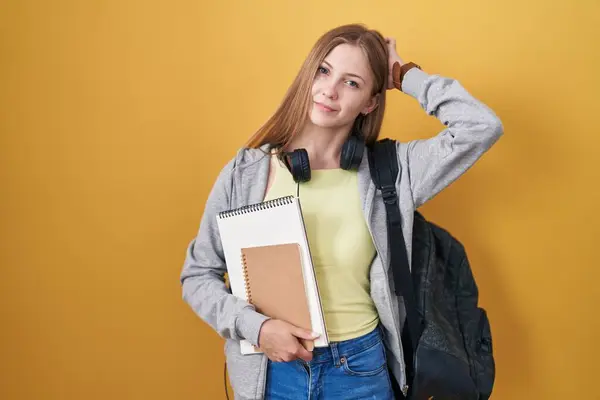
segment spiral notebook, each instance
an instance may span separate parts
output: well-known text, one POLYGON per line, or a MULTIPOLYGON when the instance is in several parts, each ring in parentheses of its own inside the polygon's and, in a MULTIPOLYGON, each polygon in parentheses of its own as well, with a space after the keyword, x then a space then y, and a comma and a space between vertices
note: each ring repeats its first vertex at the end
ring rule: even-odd
MULTIPOLYGON (((300 249, 300 245, 296 243, 282 244, 242 248, 242 269, 245 282, 246 296, 249 302, 254 305, 258 312, 276 319, 284 320, 294 325, 310 331, 312 330, 312 326, 306 293, 306 286, 304 282, 300 249)), ((314 349, 314 341, 301 339, 302 344, 309 350, 314 349)))
MULTIPOLYGON (((222 212, 217 215, 217 221, 227 268, 232 294, 254 305, 258 311, 270 316, 269 311, 289 317, 274 317, 296 324, 306 324, 306 314, 303 308, 307 309, 310 323, 306 328, 319 333, 320 337, 314 340, 314 347, 323 347, 329 344, 316 276, 314 270, 299 198, 292 195, 222 212), (290 274, 295 274, 303 280, 288 279, 290 274), (289 263, 283 263, 283 259, 288 259, 289 263), (288 298, 281 298, 287 294, 288 298)), ((247 340, 242 340, 240 344, 242 354, 260 353, 259 349, 254 347, 247 340)))

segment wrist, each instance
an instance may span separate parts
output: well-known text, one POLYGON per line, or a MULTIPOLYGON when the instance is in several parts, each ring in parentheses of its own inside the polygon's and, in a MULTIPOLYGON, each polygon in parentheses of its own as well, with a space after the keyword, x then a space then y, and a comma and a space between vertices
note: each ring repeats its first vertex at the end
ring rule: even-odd
POLYGON ((392 75, 394 87, 403 92, 402 85, 406 73, 414 68, 421 70, 420 66, 413 62, 403 63, 397 60, 393 65, 392 71, 392 75))
POLYGON ((258 345, 258 340, 260 331, 264 322, 270 319, 270 318, 256 311, 252 308, 248 307, 241 311, 241 312, 236 320, 236 330, 240 338, 248 340, 253 345, 258 345))

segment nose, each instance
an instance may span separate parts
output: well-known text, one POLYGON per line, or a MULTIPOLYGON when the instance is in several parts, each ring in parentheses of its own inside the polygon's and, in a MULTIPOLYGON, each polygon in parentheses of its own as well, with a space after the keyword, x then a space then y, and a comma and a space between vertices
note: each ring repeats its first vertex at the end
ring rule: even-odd
POLYGON ((323 83, 322 92, 323 95, 328 98, 333 100, 337 99, 338 94, 337 91, 336 84, 333 79, 323 83))

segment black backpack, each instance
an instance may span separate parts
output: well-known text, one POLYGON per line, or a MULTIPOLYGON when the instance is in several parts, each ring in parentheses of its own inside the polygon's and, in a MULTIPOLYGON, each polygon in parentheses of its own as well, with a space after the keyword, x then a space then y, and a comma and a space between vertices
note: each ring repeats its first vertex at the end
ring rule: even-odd
POLYGON ((395 183, 399 172, 397 163, 396 144, 392 139, 382 139, 369 148, 369 163, 373 181, 382 194, 386 210, 390 260, 395 293, 399 297, 399 305, 406 308, 406 321, 402 330, 402 341, 407 369, 408 393, 406 398, 392 379, 397 399, 424 400, 481 400, 490 398, 495 376, 495 363, 493 357, 491 331, 486 311, 478 306, 478 290, 464 248, 460 242, 444 229, 428 221, 418 212, 414 213, 413 238, 412 273, 409 269, 407 254, 401 226, 401 217, 395 183))

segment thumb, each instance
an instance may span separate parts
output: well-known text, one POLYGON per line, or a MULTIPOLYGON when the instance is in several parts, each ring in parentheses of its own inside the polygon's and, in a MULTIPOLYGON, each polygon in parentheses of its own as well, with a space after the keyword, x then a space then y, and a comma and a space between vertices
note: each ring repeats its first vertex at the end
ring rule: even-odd
POLYGON ((299 338, 310 340, 318 338, 320 336, 318 333, 314 332, 294 326, 294 327, 291 331, 291 333, 295 336, 299 338))

